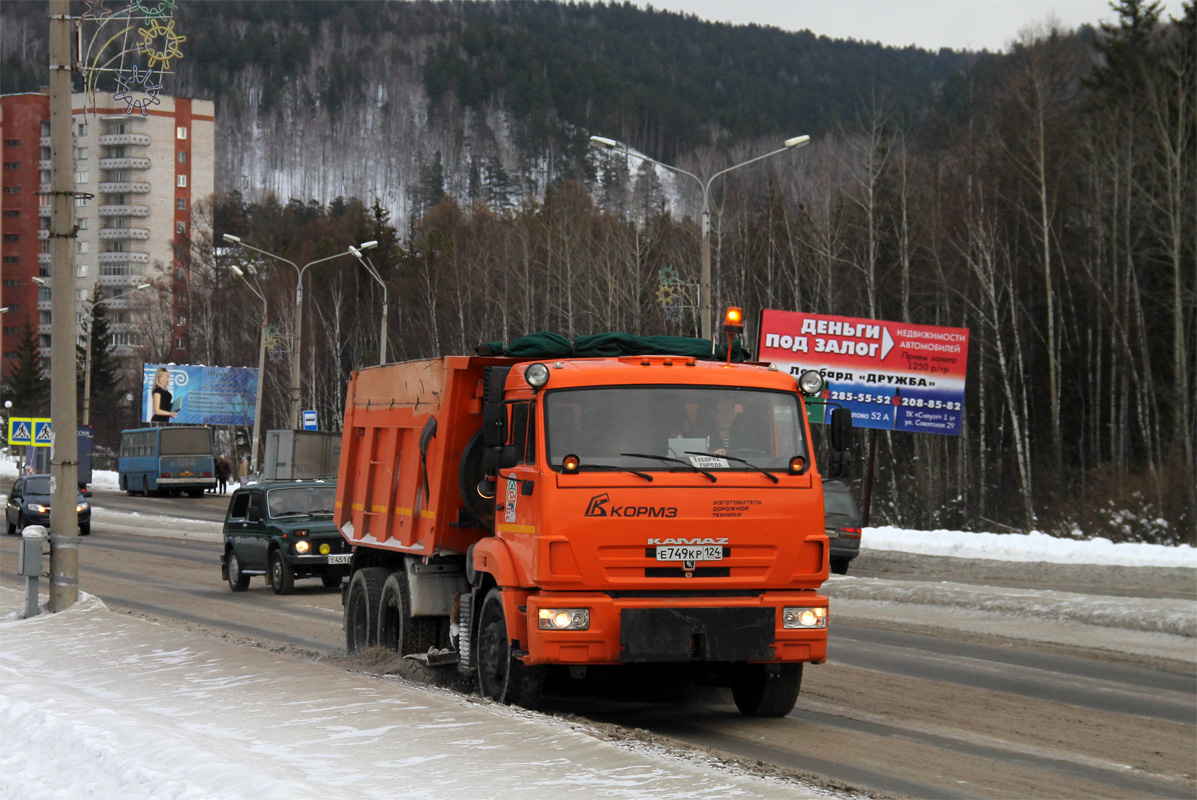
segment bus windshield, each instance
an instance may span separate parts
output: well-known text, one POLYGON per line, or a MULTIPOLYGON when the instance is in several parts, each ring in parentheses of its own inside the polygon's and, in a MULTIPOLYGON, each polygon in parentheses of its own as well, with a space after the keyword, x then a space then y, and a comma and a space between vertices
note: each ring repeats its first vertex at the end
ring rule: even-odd
POLYGON ((161 431, 159 455, 211 455, 212 451, 210 431, 205 428, 167 429, 161 431))
POLYGON ((638 386, 567 389, 546 393, 544 404, 546 446, 550 464, 557 469, 566 455, 578 455, 581 467, 620 467, 646 471, 678 469, 677 463, 627 455, 638 454, 671 458, 706 469, 751 469, 737 458, 766 469, 785 469, 794 456, 809 457, 797 394, 775 391, 695 386, 638 386))

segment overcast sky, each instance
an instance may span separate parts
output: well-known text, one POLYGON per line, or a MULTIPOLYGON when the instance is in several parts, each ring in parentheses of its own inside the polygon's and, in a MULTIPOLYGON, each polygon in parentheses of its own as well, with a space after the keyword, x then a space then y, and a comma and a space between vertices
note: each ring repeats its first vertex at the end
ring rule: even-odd
MULTIPOLYGON (((789 31, 807 30, 833 38, 872 41, 900 47, 912 44, 932 51, 942 48, 1001 51, 1030 23, 1042 23, 1051 15, 1067 30, 1087 23, 1112 22, 1117 19, 1107 0, 650 0, 634 0, 638 6, 689 13, 712 21, 773 26, 789 31)), ((1181 0, 1168 0, 1164 3, 1165 15, 1181 15, 1181 0)))

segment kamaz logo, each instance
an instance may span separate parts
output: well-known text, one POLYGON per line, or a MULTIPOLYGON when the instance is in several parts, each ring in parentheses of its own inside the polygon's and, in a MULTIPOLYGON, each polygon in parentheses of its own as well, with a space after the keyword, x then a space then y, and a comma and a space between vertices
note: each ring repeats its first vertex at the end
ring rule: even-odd
POLYGON ((619 517, 623 518, 636 517, 673 518, 677 517, 677 507, 620 506, 612 505, 608 493, 603 494, 592 497, 585 512, 585 516, 610 517, 619 517))
POLYGON ((673 545, 728 545, 728 538, 722 537, 716 538, 707 537, 703 538, 666 538, 662 539, 654 538, 649 538, 646 542, 650 545, 664 545, 668 546, 673 545))

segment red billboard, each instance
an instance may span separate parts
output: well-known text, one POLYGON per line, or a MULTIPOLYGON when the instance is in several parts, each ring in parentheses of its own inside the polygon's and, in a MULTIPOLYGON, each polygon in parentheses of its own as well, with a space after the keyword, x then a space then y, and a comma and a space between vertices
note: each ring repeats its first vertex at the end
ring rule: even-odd
POLYGON ((825 422, 834 406, 849 407, 856 427, 949 435, 961 434, 968 348, 969 329, 921 325, 767 309, 761 313, 759 358, 795 375, 812 368, 825 375, 824 408, 811 404, 812 421, 825 422))

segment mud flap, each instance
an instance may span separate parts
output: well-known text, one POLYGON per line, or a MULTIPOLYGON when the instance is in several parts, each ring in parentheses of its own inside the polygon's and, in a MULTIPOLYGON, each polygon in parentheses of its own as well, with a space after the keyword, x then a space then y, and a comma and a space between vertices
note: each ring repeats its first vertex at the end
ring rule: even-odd
POLYGON ((621 615, 621 662, 629 663, 707 661, 718 662, 768 661, 774 659, 775 613, 774 608, 674 608, 670 609, 624 609, 621 615))

